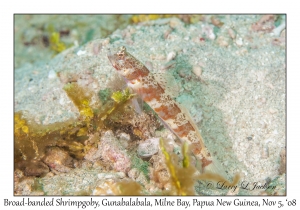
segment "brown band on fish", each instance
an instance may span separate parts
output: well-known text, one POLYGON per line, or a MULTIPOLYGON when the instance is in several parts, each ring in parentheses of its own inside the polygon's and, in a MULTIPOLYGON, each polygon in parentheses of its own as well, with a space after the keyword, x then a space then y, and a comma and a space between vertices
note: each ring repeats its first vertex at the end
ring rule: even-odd
POLYGON ((198 155, 201 153, 202 148, 200 143, 199 142, 195 142, 193 143, 192 143, 190 148, 191 148, 192 153, 197 156, 198 155))
POLYGON ((175 118, 178 113, 180 113, 180 109, 177 107, 172 108, 168 106, 162 105, 160 107, 156 108, 154 108, 154 111, 158 113, 160 117, 164 120, 172 119, 176 119, 175 118))
POLYGON ((204 157, 203 156, 201 162, 202 160, 202 169, 204 170, 206 166, 210 165, 212 162, 211 160, 207 159, 204 157))
POLYGON ((139 77, 143 77, 148 75, 149 73, 149 72, 141 70, 137 71, 131 71, 130 74, 129 74, 125 77, 129 80, 131 80, 138 79, 139 77))
POLYGON ((141 95, 142 99, 147 102, 152 101, 150 100, 156 99, 158 102, 160 99, 160 94, 163 94, 164 92, 164 90, 160 87, 150 87, 144 88, 146 87, 142 87, 138 89, 138 91, 141 95))
MULTIPOLYGON (((189 133, 189 132, 194 130, 193 126, 189 123, 186 123, 186 124, 179 126, 177 127, 179 128, 174 129, 175 133, 181 137, 187 137, 189 133)), ((191 141, 190 143, 192 143, 191 141)))

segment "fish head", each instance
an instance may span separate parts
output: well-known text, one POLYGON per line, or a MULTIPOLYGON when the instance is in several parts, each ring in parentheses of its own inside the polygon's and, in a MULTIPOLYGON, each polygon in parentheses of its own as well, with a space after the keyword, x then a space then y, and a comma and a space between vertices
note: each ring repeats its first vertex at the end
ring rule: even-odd
POLYGON ((148 75, 149 71, 143 64, 129 53, 127 52, 126 48, 123 46, 119 48, 119 50, 112 54, 110 50, 108 50, 108 58, 113 66, 117 71, 120 75, 121 75, 128 81, 136 80, 137 79, 141 77, 146 76, 148 75))
POLYGON ((119 71, 123 69, 125 65, 126 58, 125 53, 126 55, 126 49, 123 45, 122 47, 120 47, 118 51, 116 53, 112 53, 110 49, 108 49, 108 55, 107 53, 108 58, 115 69, 119 71))

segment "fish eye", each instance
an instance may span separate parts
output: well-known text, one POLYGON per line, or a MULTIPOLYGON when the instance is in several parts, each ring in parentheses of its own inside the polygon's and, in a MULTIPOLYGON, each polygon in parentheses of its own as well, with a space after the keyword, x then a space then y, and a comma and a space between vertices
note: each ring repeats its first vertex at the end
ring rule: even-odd
POLYGON ((120 60, 121 59, 124 57, 124 52, 118 52, 117 54, 120 60))
POLYGON ((119 59, 123 59, 123 58, 125 54, 126 49, 123 45, 121 48, 120 46, 120 50, 117 54, 119 58, 119 59))

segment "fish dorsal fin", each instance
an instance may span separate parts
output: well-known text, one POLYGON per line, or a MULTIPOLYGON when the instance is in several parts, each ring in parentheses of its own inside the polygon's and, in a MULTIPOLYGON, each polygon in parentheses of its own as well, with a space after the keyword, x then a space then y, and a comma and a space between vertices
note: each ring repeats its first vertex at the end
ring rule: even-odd
POLYGON ((171 73, 163 72, 164 73, 158 72, 154 72, 156 73, 152 73, 155 79, 161 87, 165 90, 166 94, 170 95, 173 98, 177 97, 179 93, 181 88, 178 81, 177 83, 174 77, 171 73))

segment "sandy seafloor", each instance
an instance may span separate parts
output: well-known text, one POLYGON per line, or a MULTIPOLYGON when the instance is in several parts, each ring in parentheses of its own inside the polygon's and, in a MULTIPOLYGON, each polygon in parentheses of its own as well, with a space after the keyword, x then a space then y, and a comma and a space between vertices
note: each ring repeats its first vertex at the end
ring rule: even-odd
MULTIPOLYGON (((89 69, 92 73, 86 85, 96 92, 104 89, 117 76, 107 57, 107 48, 114 49, 124 45, 129 52, 149 67, 150 71, 154 73, 167 73, 173 75, 176 82, 176 101, 185 107, 190 113, 197 125, 209 150, 220 162, 231 178, 237 173, 241 175, 241 181, 252 183, 257 182, 262 185, 267 182, 275 182, 277 194, 285 194, 285 173, 279 173, 282 162, 281 153, 285 150, 286 134, 286 68, 285 29, 275 31, 271 28, 281 27, 285 20, 283 15, 275 24, 270 18, 260 23, 262 15, 230 15, 214 16, 224 24, 219 25, 211 20, 211 15, 204 15, 204 20, 191 24, 186 24, 177 18, 161 19, 144 23, 128 25, 125 29, 119 29, 106 37, 90 41, 84 45, 70 48, 46 61, 39 60, 33 64, 22 62, 15 70, 15 111, 26 110, 27 116, 34 116, 36 123, 46 124, 63 121, 80 116, 78 110, 62 89, 63 85, 55 73, 64 72, 84 75, 89 69), (262 25, 254 27, 255 22, 262 25)), ((42 178, 43 190, 34 191, 29 182, 16 184, 19 194, 72 195, 85 189, 89 189, 92 195, 96 190, 89 187, 103 184, 103 179, 108 179, 112 177, 123 178, 129 175, 111 171, 108 178, 100 174, 97 168, 91 166, 71 169, 68 173, 60 173, 42 178)), ((265 190, 256 190, 252 191, 240 189, 237 195, 265 195, 265 190)), ((218 194, 218 192, 204 190, 204 194, 218 194)), ((165 133, 172 133, 166 129, 165 133)), ((15 42, 16 46, 22 43, 15 42)))

